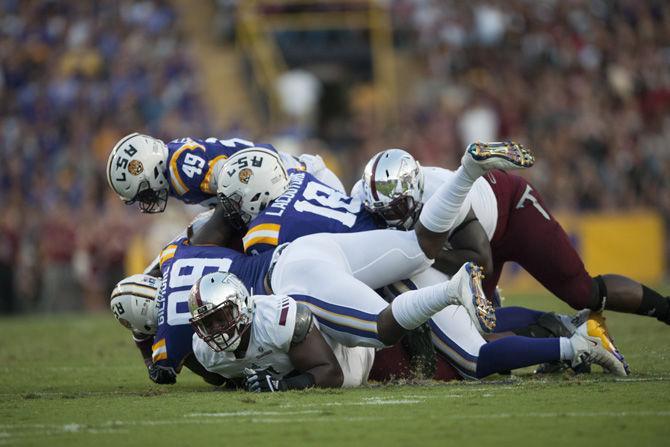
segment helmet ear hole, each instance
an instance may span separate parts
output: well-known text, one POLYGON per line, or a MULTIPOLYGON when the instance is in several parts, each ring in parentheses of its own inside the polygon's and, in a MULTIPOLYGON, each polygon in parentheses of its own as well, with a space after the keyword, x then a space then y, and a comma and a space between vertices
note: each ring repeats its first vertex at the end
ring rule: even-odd
MULTIPOLYGON (((222 170, 219 175, 217 193, 220 199, 239 197, 237 215, 230 216, 235 226, 240 221, 248 223, 266 206, 286 192, 289 186, 289 176, 281 159, 275 151, 259 147, 253 147, 238 152, 227 159, 222 170)), ((224 204, 224 208, 228 205, 224 204)))
POLYGON ((423 173, 418 162, 407 152, 401 149, 389 149, 374 156, 368 163, 365 168, 362 181, 365 197, 364 204, 367 209, 380 217, 390 226, 405 229, 412 228, 420 210, 423 196, 423 173))
POLYGON ((152 276, 141 274, 130 276, 120 281, 116 286, 112 292, 110 300, 110 309, 120 324, 129 329, 141 334, 151 335, 156 333, 158 317, 156 303, 156 298, 159 292, 161 284, 161 280, 152 276))
POLYGON ((155 202, 145 204, 139 208, 144 212, 161 212, 165 207, 162 201, 163 191, 169 192, 167 182, 163 168, 167 161, 168 152, 163 142, 146 135, 134 133, 120 140, 113 149, 108 160, 107 173, 108 182, 112 188, 126 204, 141 202, 140 197, 147 198, 146 194, 142 196, 143 189, 151 188, 156 194, 150 198, 155 202))

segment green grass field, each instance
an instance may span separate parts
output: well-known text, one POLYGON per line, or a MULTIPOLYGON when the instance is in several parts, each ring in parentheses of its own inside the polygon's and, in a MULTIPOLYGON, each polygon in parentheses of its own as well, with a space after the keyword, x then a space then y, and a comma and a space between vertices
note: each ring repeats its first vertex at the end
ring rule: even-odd
MULTIPOLYGON (((608 323, 633 371, 631 377, 618 380, 598 372, 580 378, 563 375, 540 378, 533 377, 530 370, 516 371, 512 377, 497 376, 479 383, 437 383, 376 385, 361 389, 328 391, 316 390, 268 395, 217 391, 186 371, 175 386, 156 386, 149 381, 139 355, 126 332, 109 315, 7 318, 0 320, 0 445, 114 446, 119 445, 235 445, 239 446, 352 445, 376 446, 483 445, 533 446, 583 444, 592 446, 633 445, 637 447, 668 445, 670 438, 670 328, 648 318, 608 314, 608 323)), ((506 300, 505 305, 526 305, 539 309, 568 310, 556 300, 534 297, 517 297, 506 300)))

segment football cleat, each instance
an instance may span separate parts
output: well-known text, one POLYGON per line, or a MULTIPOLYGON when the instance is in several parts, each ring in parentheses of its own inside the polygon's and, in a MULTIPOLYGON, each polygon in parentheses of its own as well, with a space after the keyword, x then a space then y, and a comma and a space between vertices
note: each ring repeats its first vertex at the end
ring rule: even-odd
POLYGON ((628 365, 624 357, 616 347, 613 339, 609 334, 609 332, 605 322, 605 318, 601 313, 591 312, 589 318, 586 322, 587 326, 588 335, 598 337, 601 341, 605 349, 607 349, 611 354, 615 356, 622 365, 627 375, 631 372, 628 365))
POLYGON ((529 168, 534 164, 535 158, 531 151, 525 148, 519 143, 509 141, 507 142, 492 142, 488 143, 476 142, 469 145, 466 150, 462 158, 462 164, 464 168, 470 172, 479 175, 494 169, 508 170, 529 168))
POLYGON ((572 345, 574 351, 574 355, 571 364, 574 369, 582 364, 590 364, 594 363, 599 365, 605 370, 617 376, 627 376, 625 364, 604 346, 603 341, 599 335, 589 335, 589 319, 587 322, 578 327, 573 336, 569 339, 572 345))
POLYGON ((465 307, 473 322, 477 326, 479 333, 491 333, 495 329, 496 321, 495 310, 485 295, 482 286, 482 280, 484 276, 482 272, 482 268, 470 262, 464 264, 452 278, 458 285, 458 292, 456 295, 457 302, 453 304, 459 304, 465 307))

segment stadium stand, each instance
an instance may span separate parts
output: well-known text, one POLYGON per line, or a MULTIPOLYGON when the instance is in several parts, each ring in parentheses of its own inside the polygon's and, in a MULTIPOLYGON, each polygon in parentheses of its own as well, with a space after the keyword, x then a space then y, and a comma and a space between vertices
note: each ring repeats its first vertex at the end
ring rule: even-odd
MULTIPOLYGON (((330 122, 321 120, 308 132, 294 132, 290 123, 280 121, 264 134, 243 136, 267 140, 288 134, 298 139, 304 152, 320 152, 347 169, 341 170, 346 184, 351 184, 370 155, 385 147, 408 147, 425 165, 455 166, 464 145, 472 140, 518 139, 537 150, 538 164, 527 174, 553 209, 577 211, 628 209, 647 205, 661 212, 667 228, 670 223, 670 149, 670 4, 664 1, 598 0, 590 2, 524 1, 391 0, 390 8, 399 76, 404 81, 397 98, 397 123, 380 127, 374 117, 376 96, 365 77, 343 73, 341 82, 353 83, 339 96, 347 113, 330 122)), ((172 226, 123 207, 105 184, 104 165, 111 146, 121 135, 137 129, 161 137, 220 135, 240 124, 229 114, 230 122, 216 122, 208 112, 213 80, 201 89, 197 73, 207 62, 188 52, 187 44, 197 32, 184 25, 174 4, 163 0, 74 2, 0 0, 0 217, 0 312, 49 311, 104 308, 107 291, 123 274, 126 248, 153 227, 154 248, 186 218, 176 207, 172 226)), ((309 54, 327 54, 334 41, 345 58, 361 58, 360 48, 342 48, 344 40, 323 31, 317 40, 303 34, 276 33, 278 48, 289 49, 287 59, 306 68, 294 46, 310 41, 309 54)), ((229 49, 235 45, 238 1, 220 0, 207 4, 215 11, 203 25, 229 49)), ((277 6, 266 13, 296 11, 277 6)), ((370 64, 353 64, 366 71, 370 64)), ((349 41, 360 43, 360 33, 349 41)))

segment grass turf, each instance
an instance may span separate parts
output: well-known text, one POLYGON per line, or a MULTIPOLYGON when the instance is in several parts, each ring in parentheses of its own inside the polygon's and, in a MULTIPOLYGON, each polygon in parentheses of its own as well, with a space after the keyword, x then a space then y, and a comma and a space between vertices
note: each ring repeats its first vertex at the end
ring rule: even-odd
MULTIPOLYGON (((192 445, 225 444, 249 446, 346 445, 422 446, 427 445, 564 445, 587 442, 591 445, 664 445, 670 435, 670 329, 652 319, 609 313, 608 323, 632 369, 631 377, 618 380, 594 370, 593 374, 580 377, 561 375, 539 378, 532 376, 531 369, 520 370, 510 377, 497 376, 475 384, 462 382, 379 385, 353 390, 317 390, 263 395, 217 391, 188 372, 182 373, 176 386, 158 386, 151 383, 129 336, 109 315, 1 318, 0 324, 0 445, 65 445, 69 446, 146 445, 192 445)), ((558 301, 544 297, 517 296, 507 300, 504 305, 525 305, 538 309, 570 311, 558 301)))

